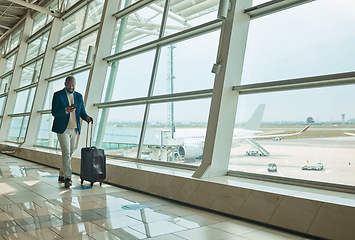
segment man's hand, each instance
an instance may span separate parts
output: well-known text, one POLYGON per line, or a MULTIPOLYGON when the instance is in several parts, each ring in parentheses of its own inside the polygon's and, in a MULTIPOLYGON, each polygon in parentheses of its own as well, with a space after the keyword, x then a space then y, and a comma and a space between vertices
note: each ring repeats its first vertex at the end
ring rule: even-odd
POLYGON ((70 106, 69 105, 66 109, 67 112, 70 113, 75 111, 77 109, 70 106))
POLYGON ((93 118, 89 116, 86 118, 86 120, 88 123, 93 122, 93 118))

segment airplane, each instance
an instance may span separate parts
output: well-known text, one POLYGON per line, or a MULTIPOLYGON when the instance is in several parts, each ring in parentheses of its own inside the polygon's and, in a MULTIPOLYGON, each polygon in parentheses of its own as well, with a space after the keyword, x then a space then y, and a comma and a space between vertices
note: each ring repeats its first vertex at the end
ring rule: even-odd
MULTIPOLYGON (((285 134, 278 134, 262 135, 263 132, 259 130, 261 122, 265 108, 265 104, 260 104, 254 112, 252 116, 244 126, 243 129, 234 129, 233 140, 234 140, 232 145, 235 146, 236 141, 244 139, 252 146, 257 150, 253 151, 247 151, 246 154, 249 155, 253 155, 268 156, 270 153, 266 150, 256 142, 252 139, 262 139, 269 138, 273 139, 299 135, 310 129, 310 124, 298 132, 285 134)), ((179 146, 178 151, 179 156, 184 159, 192 159, 201 158, 203 152, 204 142, 204 136, 196 136, 184 139, 185 141, 183 145, 179 146)))
POLYGON ((351 136, 355 136, 355 133, 347 133, 347 132, 344 134, 351 136))

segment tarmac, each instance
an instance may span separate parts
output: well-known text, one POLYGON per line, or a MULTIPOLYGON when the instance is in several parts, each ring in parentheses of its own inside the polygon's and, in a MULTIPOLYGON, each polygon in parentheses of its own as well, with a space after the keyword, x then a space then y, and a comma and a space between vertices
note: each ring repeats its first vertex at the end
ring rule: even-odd
POLYGON ((295 139, 282 139, 281 141, 263 140, 256 140, 256 142, 269 152, 270 156, 247 156, 245 151, 254 150, 248 143, 242 143, 238 146, 232 149, 229 169, 231 170, 287 177, 325 182, 355 186, 355 136, 342 136, 338 137, 295 139), (320 160, 323 163, 324 169, 319 171, 313 170, 302 170, 301 165, 316 165, 320 160), (267 172, 269 162, 277 164, 277 172, 267 172))

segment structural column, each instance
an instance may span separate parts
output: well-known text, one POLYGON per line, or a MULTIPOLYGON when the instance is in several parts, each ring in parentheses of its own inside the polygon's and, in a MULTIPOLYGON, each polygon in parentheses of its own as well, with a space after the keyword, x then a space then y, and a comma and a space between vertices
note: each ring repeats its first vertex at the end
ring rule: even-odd
POLYGON ((11 117, 7 115, 12 113, 15 105, 17 93, 14 90, 18 88, 22 71, 21 65, 24 61, 27 49, 27 44, 26 40, 28 39, 30 35, 32 30, 33 20, 31 17, 30 10, 28 10, 24 24, 23 31, 19 43, 17 55, 15 62, 11 81, 7 99, 6 104, 4 110, 3 118, 0 131, 0 142, 4 142, 6 140, 11 121, 11 117))
MULTIPOLYGON (((27 147, 31 147, 35 145, 41 118, 41 114, 37 111, 42 110, 46 95, 48 83, 47 79, 51 74, 52 64, 54 61, 56 51, 52 48, 57 45, 60 35, 63 21, 57 18, 53 18, 51 29, 49 35, 45 52, 42 63, 41 69, 35 94, 30 117, 27 129, 25 140, 22 146, 27 147)), ((64 80, 63 85, 64 87, 64 80)))
POLYGON ((249 16, 244 13, 244 9, 249 8, 252 4, 252 0, 236 0, 230 1, 231 7, 228 13, 227 17, 222 26, 218 55, 216 64, 221 66, 220 71, 216 73, 215 82, 213 91, 204 149, 202 163, 193 175, 193 177, 200 178, 207 177, 222 176, 227 174, 232 141, 238 100, 238 94, 232 91, 233 86, 240 84, 248 32, 250 19, 249 16))
MULTIPOLYGON (((99 109, 93 104, 101 102, 105 81, 106 74, 108 66, 107 62, 103 60, 103 58, 109 56, 111 52, 112 42, 108 41, 113 39, 116 20, 112 15, 118 11, 118 5, 116 1, 106 0, 103 9, 100 27, 98 33, 94 52, 94 56, 89 75, 85 97, 84 101, 87 114, 94 118, 94 129, 98 121, 98 115, 99 109)), ((86 122, 83 122, 81 131, 82 133, 79 139, 78 148, 79 149, 85 146, 86 133, 88 125, 86 122)), ((80 153, 76 150, 76 154, 80 153)))

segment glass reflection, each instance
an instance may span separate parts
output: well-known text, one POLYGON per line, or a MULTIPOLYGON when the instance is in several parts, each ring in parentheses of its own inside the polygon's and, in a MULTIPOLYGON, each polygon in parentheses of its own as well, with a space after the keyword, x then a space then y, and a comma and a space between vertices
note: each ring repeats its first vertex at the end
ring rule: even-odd
POLYGON ((38 78, 40 71, 42 63, 42 58, 34 63, 27 66, 22 69, 21 77, 20 79, 20 83, 19 87, 25 86, 38 81, 38 78))
POLYGON ((85 14, 86 8, 84 7, 64 20, 62 27, 61 34, 59 42, 60 43, 81 32, 82 31, 85 14))
POLYGON ((145 105, 140 105, 138 106, 134 106, 124 107, 105 109, 101 109, 99 115, 95 133, 94 142, 95 146, 105 149, 107 154, 120 156, 133 158, 137 158, 137 152, 140 136, 141 130, 145 107, 145 105), (109 112, 108 113, 106 118, 105 111, 109 112))
POLYGON ((134 47, 153 40, 157 39, 159 36, 160 29, 162 18, 162 12, 154 9, 151 5, 163 5, 165 1, 158 1, 152 4, 118 20, 113 45, 112 54, 134 47))
POLYGON ((30 112, 32 105, 35 92, 35 87, 33 88, 27 89, 17 93, 16 99, 15 106, 13 113, 23 113, 30 112))
POLYGON ((57 136, 54 132, 51 131, 53 122, 53 118, 51 114, 42 114, 40 122, 40 126, 38 130, 37 140, 36 141, 36 145, 50 147, 59 147, 57 136))
POLYGON ((14 67, 15 61, 17 54, 16 52, 15 54, 14 54, 7 58, 7 59, 4 72, 5 73, 13 69, 14 67))
MULTIPOLYGON (((219 0, 187 0, 183 1, 175 0, 171 0, 169 8, 167 22, 164 35, 165 36, 187 29, 191 28, 210 21, 217 19, 217 13, 219 4, 219 0)), ((157 4, 153 6, 155 11, 163 11, 164 6, 157 4)))
POLYGON ((11 74, 6 77, 0 80, 1 81, 0 88, 0 94, 5 93, 7 93, 9 89, 10 85, 9 86, 12 76, 12 74, 11 74))
POLYGON ((24 137, 26 132, 29 117, 27 116, 23 116, 25 117, 12 117, 11 119, 10 126, 7 138, 5 139, 8 141, 20 143, 24 141, 24 137))
POLYGON ((56 53, 55 60, 53 65, 52 76, 56 75, 63 72, 71 70, 74 68, 75 60, 79 42, 75 42, 71 44, 70 44, 63 48, 58 50, 56 53))

